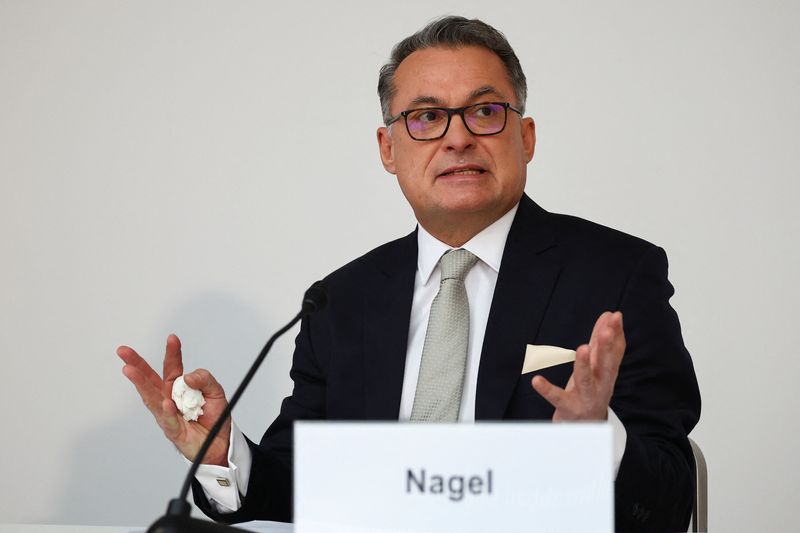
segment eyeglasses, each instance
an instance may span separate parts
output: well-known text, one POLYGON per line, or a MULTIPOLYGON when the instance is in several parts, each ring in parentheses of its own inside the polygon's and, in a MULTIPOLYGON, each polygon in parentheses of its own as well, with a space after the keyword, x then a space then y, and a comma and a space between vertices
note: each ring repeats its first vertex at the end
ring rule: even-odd
POLYGON ((406 110, 388 120, 386 124, 387 127, 404 117, 407 131, 412 139, 419 141, 425 141, 439 139, 447 133, 453 115, 459 115, 468 131, 472 134, 478 136, 496 135, 504 130, 507 120, 507 113, 509 109, 522 116, 522 112, 506 102, 484 102, 458 108, 429 107, 406 110))

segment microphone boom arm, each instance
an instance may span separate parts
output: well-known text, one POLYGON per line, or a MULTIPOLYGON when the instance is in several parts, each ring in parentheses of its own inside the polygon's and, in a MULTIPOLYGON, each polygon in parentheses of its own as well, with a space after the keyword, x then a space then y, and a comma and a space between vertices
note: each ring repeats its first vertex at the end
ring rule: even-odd
POLYGON ((232 411, 267 355, 275 341, 304 317, 327 306, 328 297, 327 291, 322 282, 318 280, 304 294, 301 310, 291 321, 271 336, 260 352, 253 364, 236 390, 218 419, 212 427, 196 456, 185 479, 178 498, 170 500, 166 514, 150 526, 146 533, 159 533, 189 531, 200 533, 206 531, 242 531, 242 530, 219 524, 190 518, 191 508, 187 500, 189 490, 202 460, 224 424, 230 417, 232 411))

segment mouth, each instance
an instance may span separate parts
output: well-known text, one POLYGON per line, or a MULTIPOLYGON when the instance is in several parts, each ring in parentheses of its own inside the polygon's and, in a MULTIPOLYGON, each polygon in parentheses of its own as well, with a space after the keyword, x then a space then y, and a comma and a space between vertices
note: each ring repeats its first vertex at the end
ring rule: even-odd
POLYGON ((438 177, 455 176, 473 176, 482 174, 487 171, 478 165, 467 164, 469 165, 461 165, 450 167, 446 169, 438 175, 438 177))

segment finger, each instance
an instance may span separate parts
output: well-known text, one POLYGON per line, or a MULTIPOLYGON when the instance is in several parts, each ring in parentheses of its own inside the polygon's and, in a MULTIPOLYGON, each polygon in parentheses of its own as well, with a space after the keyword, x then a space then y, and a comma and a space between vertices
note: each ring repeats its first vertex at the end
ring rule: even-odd
POLYGON ((170 399, 165 398, 161 404, 161 416, 156 418, 157 422, 164 432, 168 439, 175 441, 184 429, 184 423, 175 403, 170 399))
POLYGON ((617 346, 620 353, 623 354, 626 348, 626 341, 624 332, 623 315, 620 311, 614 313, 615 319, 613 325, 616 334, 615 337, 615 342, 617 346))
POLYGON ((599 332, 598 339, 597 351, 593 354, 593 366, 596 376, 600 379, 606 380, 615 378, 625 350, 625 341, 621 323, 621 313, 614 313, 608 322, 608 325, 599 332))
POLYGON ((116 351, 117 354, 127 365, 137 369, 144 379, 148 380, 153 386, 163 386, 161 378, 149 364, 134 350, 127 346, 119 346, 116 351))
POLYGON ((599 316, 594 325, 589 342, 590 352, 594 364, 596 358, 604 347, 603 345, 608 344, 609 340, 609 328, 613 331, 617 320, 616 315, 621 313, 613 313, 609 311, 605 311, 599 316))
MULTIPOLYGON (((222 415, 227 406, 227 402, 223 388, 217 381, 210 372, 204 369, 198 369, 184 376, 187 385, 201 391, 207 401, 203 409, 204 413, 198 418, 197 422, 202 426, 210 429, 218 420, 222 415)), ((231 420, 228 415, 223 425, 219 437, 227 444, 231 420)))
POLYGON ((163 367, 163 380, 171 387, 175 379, 183 374, 181 343, 178 337, 174 334, 170 334, 167 339, 163 367))
POLYGON ((547 401, 557 409, 563 404, 566 396, 566 392, 558 386, 554 385, 541 375, 536 375, 532 380, 532 387, 547 401))
POLYGON ((162 413, 162 401, 166 398, 160 385, 159 379, 159 385, 155 385, 135 366, 127 364, 123 367, 122 372, 135 387, 145 405, 158 420, 162 413))
POLYGON ((622 312, 615 312, 612 317, 609 326, 613 333, 611 341, 611 348, 620 361, 624 353, 626 346, 623 324, 622 312))
POLYGON ((612 314, 611 312, 605 311, 600 315, 596 321, 591 334, 589 345, 592 351, 596 350, 600 341, 600 337, 601 331, 607 327, 612 314))
POLYGON ((574 382, 575 388, 578 394, 585 399, 590 399, 594 398, 596 388, 595 383, 595 379, 590 359, 590 347, 587 345, 581 345, 576 351, 576 355, 571 378, 574 382))
POLYGON ((571 391, 575 389, 575 385, 574 374, 571 374, 569 379, 565 387, 564 388, 565 391, 569 393, 571 391))
POLYGON ((225 399, 225 394, 223 388, 209 371, 205 369, 198 369, 184 376, 184 380, 189 387, 200 390, 207 399, 225 399))
POLYGON ((611 354, 613 347, 614 332, 612 328, 606 325, 599 328, 593 338, 594 342, 590 351, 592 367, 596 371, 604 370, 607 366, 608 359, 611 354))

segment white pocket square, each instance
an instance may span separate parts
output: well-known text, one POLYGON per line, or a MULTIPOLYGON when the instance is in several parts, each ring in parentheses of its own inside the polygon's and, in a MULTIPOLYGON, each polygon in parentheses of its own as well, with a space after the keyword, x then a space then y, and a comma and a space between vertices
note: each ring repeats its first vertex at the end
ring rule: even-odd
POLYGON ((542 345, 527 345, 525 357, 521 374, 523 374, 531 372, 556 365, 575 361, 576 351, 554 346, 542 345))

